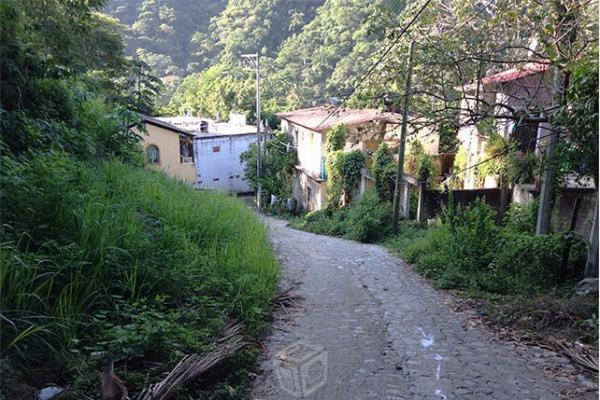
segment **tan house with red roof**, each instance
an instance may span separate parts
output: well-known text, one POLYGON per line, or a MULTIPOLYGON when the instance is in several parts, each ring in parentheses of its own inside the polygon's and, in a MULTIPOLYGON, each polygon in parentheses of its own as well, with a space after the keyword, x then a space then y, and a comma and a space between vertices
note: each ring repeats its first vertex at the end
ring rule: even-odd
MULTIPOLYGON (((328 131, 338 125, 344 125, 350 128, 350 133, 346 139, 345 151, 358 149, 368 154, 374 152, 382 141, 390 142, 393 146, 398 140, 402 115, 394 113, 383 112, 373 109, 351 109, 322 106, 280 113, 276 114, 281 118, 281 129, 290 135, 297 150, 299 163, 296 167, 297 173, 293 183, 293 196, 297 202, 299 207, 307 211, 319 210, 326 204, 327 196, 325 164, 325 146, 328 131)), ((432 137, 423 142, 428 152, 436 154, 439 143, 439 137, 432 137)), ((365 168, 361 177, 360 189, 361 194, 367 187, 372 186, 372 179, 365 168)))
POLYGON ((507 139, 514 138, 519 142, 519 149, 523 152, 536 151, 539 155, 539 148, 544 142, 541 138, 549 134, 548 123, 519 122, 513 118, 522 110, 529 114, 538 110, 540 116, 552 103, 552 77, 548 70, 548 64, 530 62, 518 68, 513 68, 482 78, 478 84, 474 83, 457 88, 462 92, 460 124, 458 139, 460 143, 459 152, 466 153, 466 164, 464 168, 463 189, 492 188, 498 187, 496 180, 493 176, 478 177, 476 165, 486 158, 485 149, 489 132, 480 132, 482 125, 475 123, 472 117, 487 109, 488 114, 493 115, 496 133, 507 139))

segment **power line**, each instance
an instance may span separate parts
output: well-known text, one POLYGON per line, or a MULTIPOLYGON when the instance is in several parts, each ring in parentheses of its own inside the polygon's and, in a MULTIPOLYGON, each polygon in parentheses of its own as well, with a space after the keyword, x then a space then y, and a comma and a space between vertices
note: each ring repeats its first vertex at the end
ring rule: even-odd
POLYGON ((387 55, 395 46, 429 4, 432 0, 427 0, 424 4, 413 17, 406 26, 402 29, 398 35, 394 40, 387 48, 379 58, 368 70, 359 81, 352 89, 344 98, 341 102, 333 111, 329 112, 327 116, 319 123, 315 129, 317 129, 336 112, 347 99, 354 94, 357 89, 364 83, 369 76, 374 70, 383 60, 387 55))

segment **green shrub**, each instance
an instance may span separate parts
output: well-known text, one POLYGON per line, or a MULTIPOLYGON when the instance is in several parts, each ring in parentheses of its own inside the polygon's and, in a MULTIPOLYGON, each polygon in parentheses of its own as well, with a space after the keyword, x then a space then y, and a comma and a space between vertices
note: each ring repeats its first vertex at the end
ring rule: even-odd
POLYGON ((504 228, 494 225, 495 214, 483 201, 479 200, 467 207, 448 207, 444 216, 444 223, 440 226, 433 226, 426 229, 413 223, 402 222, 398 233, 383 244, 402 255, 405 260, 413 264, 416 270, 428 278, 433 279, 436 286, 442 288, 474 289, 494 293, 516 293, 527 294, 538 293, 561 286, 581 278, 584 268, 587 244, 581 237, 559 233, 537 237, 532 232, 535 221, 536 205, 532 203, 523 206, 513 205, 507 214, 504 228), (566 241, 571 240, 572 245, 565 278, 562 275, 561 264, 566 241))
POLYGON ((527 233, 532 234, 534 233, 537 220, 538 205, 540 204, 535 200, 524 204, 520 204, 514 203, 510 206, 505 215, 504 220, 505 229, 511 231, 519 233, 527 233))
POLYGON ((497 243, 496 239, 500 229, 495 225, 495 213, 483 200, 479 199, 469 207, 448 207, 445 217, 448 227, 450 235, 449 240, 449 257, 456 262, 461 264, 461 268, 468 272, 482 271, 487 267, 492 260, 497 243))
POLYGON ((389 229, 391 220, 391 210, 389 204, 380 202, 376 194, 372 192, 366 192, 356 201, 350 206, 340 209, 328 208, 308 213, 304 217, 289 223, 293 227, 315 233, 334 236, 344 237, 353 240, 365 242, 372 242, 380 239, 384 237, 389 229))
POLYGON ((375 180, 375 185, 377 193, 381 201, 392 201, 393 195, 395 188, 395 182, 397 166, 392 153, 386 143, 382 142, 373 155, 373 159, 371 167, 371 171, 375 180))
POLYGON ((347 218, 345 222, 345 237, 362 242, 372 242, 383 238, 389 229, 391 222, 391 207, 386 203, 382 203, 374 192, 365 192, 355 204, 348 208, 347 213, 347 218))

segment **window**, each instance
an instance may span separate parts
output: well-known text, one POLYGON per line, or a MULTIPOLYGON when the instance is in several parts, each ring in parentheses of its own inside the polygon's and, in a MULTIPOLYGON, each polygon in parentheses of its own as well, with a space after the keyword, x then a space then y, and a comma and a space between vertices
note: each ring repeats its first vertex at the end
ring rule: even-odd
POLYGON ((517 149, 522 152, 529 152, 534 150, 536 146, 536 141, 539 124, 540 123, 526 122, 518 125, 517 126, 513 133, 512 138, 517 144, 517 149))
POLYGON ((158 147, 155 145, 152 144, 148 145, 146 149, 147 161, 150 164, 159 164, 160 162, 160 156, 158 147))
POLYGON ((180 135, 180 163, 194 163, 193 144, 191 138, 180 135))
POLYGON ((214 146, 212 149, 213 152, 220 152, 220 146, 214 146))

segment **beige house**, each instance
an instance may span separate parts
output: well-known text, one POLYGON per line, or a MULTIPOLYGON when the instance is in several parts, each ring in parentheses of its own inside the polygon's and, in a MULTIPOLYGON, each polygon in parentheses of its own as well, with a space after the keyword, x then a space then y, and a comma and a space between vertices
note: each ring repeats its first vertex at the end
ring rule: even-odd
MULTIPOLYGON (((350 134, 346 137, 345 151, 358 149, 367 154, 372 154, 383 140, 393 145, 398 141, 401 118, 400 114, 379 111, 374 109, 337 109, 333 107, 322 106, 276 114, 281 118, 281 129, 290 135, 297 150, 299 163, 296 167, 297 172, 293 182, 292 195, 300 208, 309 211, 319 210, 326 204, 327 194, 325 164, 325 147, 328 131, 338 125, 346 125, 350 130, 350 134)), ((439 142, 439 138, 433 138, 425 134, 419 136, 415 133, 410 137, 422 141, 427 152, 437 154, 439 142)), ((367 168, 363 168, 359 189, 361 193, 367 188, 372 186, 372 181, 367 168)))
POLYGON ((548 123, 520 123, 511 118, 507 110, 511 109, 513 114, 521 110, 544 110, 551 105, 552 97, 551 93, 552 89, 551 75, 547 64, 531 62, 518 68, 514 68, 484 77, 478 83, 474 83, 457 88, 462 92, 460 126, 457 137, 460 143, 459 151, 465 154, 467 160, 464 167, 463 189, 494 188, 498 187, 495 176, 478 176, 476 165, 486 158, 485 149, 490 132, 479 132, 483 128, 472 122, 472 117, 491 105, 495 105, 495 109, 488 111, 492 114, 500 117, 494 120, 493 132, 507 139, 513 139, 517 141, 519 150, 524 153, 534 151, 539 155, 544 142, 543 138, 550 133, 548 123), (503 114, 507 114, 507 118, 501 118, 503 114))
POLYGON ((148 166, 155 169, 161 170, 173 177, 178 178, 188 183, 192 184, 196 184, 196 170, 194 162, 194 135, 186 130, 161 120, 149 116, 141 115, 141 119, 145 126, 146 133, 141 133, 135 128, 132 129, 142 137, 143 148, 148 166))

